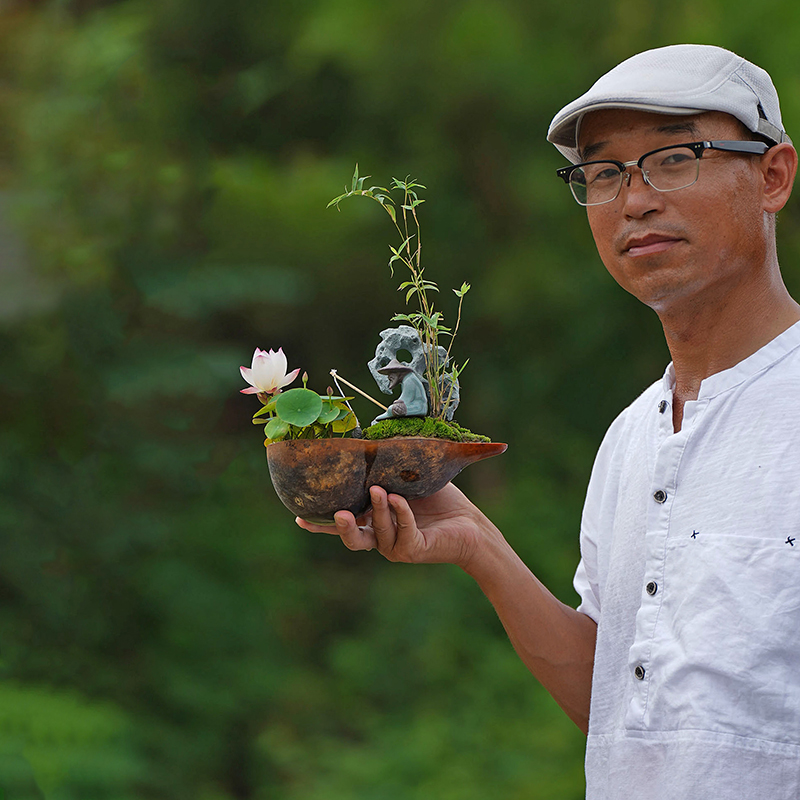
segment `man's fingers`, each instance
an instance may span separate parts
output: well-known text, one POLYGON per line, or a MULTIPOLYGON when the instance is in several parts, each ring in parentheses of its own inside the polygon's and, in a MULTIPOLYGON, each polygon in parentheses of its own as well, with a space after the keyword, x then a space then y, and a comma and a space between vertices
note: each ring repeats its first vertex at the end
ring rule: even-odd
POLYGON ((419 535, 414 515, 407 501, 399 495, 388 495, 382 487, 374 486, 370 488, 371 512, 371 520, 367 517, 356 520, 350 512, 342 511, 335 513, 333 526, 325 526, 315 525, 299 518, 296 521, 299 526, 307 530, 338 535, 350 550, 367 550, 375 548, 390 560, 411 560, 411 555, 418 544, 419 535), (359 521, 369 523, 359 527, 359 521))
POLYGON ((399 495, 393 494, 388 496, 388 502, 395 514, 397 527, 405 533, 416 531, 416 522, 415 517, 406 499, 399 495))
POLYGON ((316 525, 300 518, 296 518, 296 524, 303 529, 313 532, 325 533, 339 536, 346 547, 352 550, 370 550, 377 547, 378 543, 372 531, 368 526, 360 527, 351 512, 341 511, 334 514, 334 525, 316 525))
POLYGON ((386 492, 380 487, 374 486, 369 488, 372 507, 372 529, 377 542, 377 547, 382 554, 387 555, 393 550, 397 534, 386 492))
POLYGON ((394 513, 397 542, 397 549, 400 555, 406 555, 419 549, 421 537, 415 516, 407 500, 399 495, 393 494, 388 496, 387 500, 394 513))

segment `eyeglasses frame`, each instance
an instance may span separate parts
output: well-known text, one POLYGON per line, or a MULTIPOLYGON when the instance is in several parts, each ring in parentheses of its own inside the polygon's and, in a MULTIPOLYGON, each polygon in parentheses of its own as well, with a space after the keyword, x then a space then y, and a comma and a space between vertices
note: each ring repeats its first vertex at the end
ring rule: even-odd
POLYGON ((623 162, 613 159, 599 159, 566 166, 556 170, 556 174, 569 186, 572 193, 578 203, 585 207, 605 204, 614 200, 618 197, 624 181, 623 175, 627 174, 629 184, 631 173, 628 168, 635 165, 641 170, 644 181, 658 192, 670 192, 693 185, 697 179, 687 186, 664 190, 659 189, 651 184, 646 173, 642 168, 643 160, 656 153, 677 148, 686 148, 693 151, 697 160, 701 158, 703 153, 708 149, 754 155, 763 155, 772 145, 761 141, 749 140, 712 140, 677 144, 664 146, 647 152, 637 160, 627 162, 623 162), (580 203, 572 190, 571 179, 572 174, 576 169, 597 163, 610 163, 619 167, 620 173, 620 182, 615 196, 597 203, 580 203))

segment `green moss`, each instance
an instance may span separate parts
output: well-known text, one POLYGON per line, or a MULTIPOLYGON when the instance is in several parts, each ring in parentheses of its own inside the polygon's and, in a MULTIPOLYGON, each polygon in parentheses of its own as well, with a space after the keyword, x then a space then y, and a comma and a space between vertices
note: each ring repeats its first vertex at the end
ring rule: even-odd
POLYGON ((447 439, 460 442, 488 442, 492 440, 488 437, 473 433, 454 422, 447 422, 429 417, 403 417, 391 419, 382 420, 364 430, 362 435, 366 439, 384 439, 396 436, 417 436, 447 439))

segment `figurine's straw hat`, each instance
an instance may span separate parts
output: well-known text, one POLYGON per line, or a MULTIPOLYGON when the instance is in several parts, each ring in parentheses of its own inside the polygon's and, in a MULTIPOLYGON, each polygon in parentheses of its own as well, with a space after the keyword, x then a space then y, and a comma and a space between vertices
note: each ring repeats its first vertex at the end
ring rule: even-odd
POLYGON ((409 364, 398 361, 396 358, 392 358, 384 367, 377 369, 377 373, 386 374, 393 372, 412 372, 413 368, 409 364))

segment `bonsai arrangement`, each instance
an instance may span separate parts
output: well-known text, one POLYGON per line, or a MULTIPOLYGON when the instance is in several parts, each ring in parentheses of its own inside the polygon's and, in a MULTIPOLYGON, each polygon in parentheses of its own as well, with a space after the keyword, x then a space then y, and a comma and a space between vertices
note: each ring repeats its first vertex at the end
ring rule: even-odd
POLYGON ((417 210, 423 202, 417 190, 426 188, 412 180, 393 179, 390 191, 378 186, 364 187, 368 176, 359 177, 357 165, 350 187, 328 204, 332 207, 351 197, 365 197, 378 203, 390 217, 401 239, 398 247, 390 246, 389 268, 393 277, 396 264, 408 271, 398 290, 404 292, 407 306, 413 302, 417 309, 392 317, 400 326, 383 330, 369 369, 381 391, 391 396, 398 386, 401 393, 387 407, 331 370, 336 392, 330 386, 324 395, 307 388, 308 375, 302 377, 303 388, 283 389, 298 378, 299 369, 288 372, 288 361, 281 347, 277 352, 256 349, 250 367, 239 368, 248 386, 242 393, 256 394, 262 405, 253 418, 254 424, 263 424, 271 479, 280 499, 293 513, 315 522, 331 522, 335 511, 346 508, 358 516, 369 509, 369 486, 377 485, 411 499, 427 496, 439 490, 469 463, 503 452, 507 446, 458 426, 453 417, 460 400, 459 378, 468 362, 456 366, 450 355, 460 323, 463 300, 471 285, 467 283, 453 290, 459 301, 455 327, 446 327, 442 313, 436 310, 431 296, 439 287, 424 276, 420 225, 417 210), (362 428, 350 402, 356 397, 344 395, 340 382, 382 409, 369 426, 362 428), (400 351, 412 354, 410 363, 397 359, 400 351), (402 193, 399 210, 390 192, 402 193), (447 348, 439 342, 447 337, 447 348))

